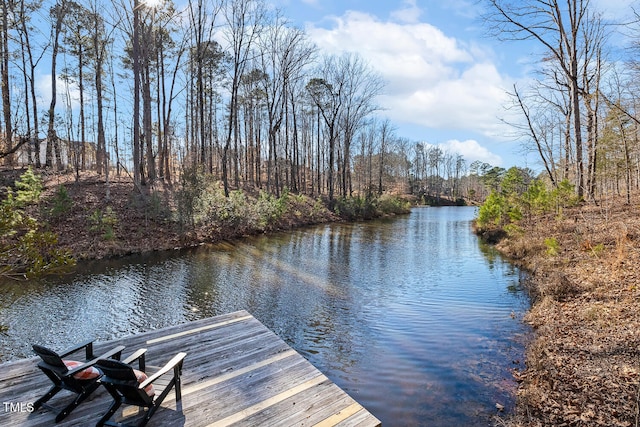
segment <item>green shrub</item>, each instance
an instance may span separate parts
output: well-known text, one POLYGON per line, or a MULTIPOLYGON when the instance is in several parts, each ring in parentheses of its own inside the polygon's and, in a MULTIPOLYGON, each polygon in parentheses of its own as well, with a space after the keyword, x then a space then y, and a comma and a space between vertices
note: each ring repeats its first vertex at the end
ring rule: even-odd
POLYGON ((37 229, 31 229, 20 238, 18 242, 17 248, 18 259, 23 260, 24 270, 24 275, 28 278, 39 277, 48 274, 61 274, 66 272, 77 263, 68 250, 57 249, 58 236, 51 232, 41 231, 37 229))
POLYGON ((532 214, 541 214, 547 212, 551 206, 551 196, 547 190, 545 184, 540 180, 537 179, 532 182, 527 190, 522 197, 527 213, 532 214))
POLYGON ((405 214, 410 212, 411 208, 411 203, 408 201, 399 197, 390 195, 383 195, 379 197, 377 205, 378 212, 383 215, 386 214, 405 214))
POLYGON ((16 182, 17 196, 9 189, 6 197, 0 204, 0 275, 6 276, 31 278, 49 274, 59 274, 67 272, 75 265, 75 261, 69 251, 59 248, 57 234, 41 230, 37 221, 25 213, 24 208, 27 204, 33 204, 38 203, 42 189, 41 180, 29 170, 16 182))
POLYGON ((251 211, 245 195, 241 190, 235 190, 230 192, 229 197, 226 199, 222 193, 211 207, 209 219, 216 220, 222 225, 234 229, 246 230, 252 221, 251 211))
POLYGON ((92 212, 88 219, 90 225, 89 229, 93 232, 102 235, 103 240, 113 240, 116 236, 114 227, 117 225, 118 221, 117 215, 109 205, 103 213, 99 208, 92 212))
POLYGON ((377 211, 377 199, 370 197, 365 198, 357 196, 355 197, 343 197, 335 200, 334 211, 336 214, 348 220, 367 219, 375 218, 377 211))
POLYGON ((272 195, 263 191, 260 191, 257 201, 253 206, 253 221, 254 225, 257 229, 262 231, 267 229, 271 225, 278 221, 285 212, 286 206, 282 202, 282 197, 276 198, 272 195))
POLYGON ((559 183, 557 187, 551 192, 551 197, 555 206, 558 211, 564 207, 568 207, 577 206, 581 202, 580 198, 576 195, 574 186, 566 179, 559 183))
POLYGON ((546 254, 550 256, 554 256, 558 255, 560 250, 560 246, 556 238, 555 237, 551 237, 549 238, 545 238, 544 243, 547 249, 546 250, 546 254))
POLYGON ((492 191, 480 208, 478 214, 477 223, 478 227, 482 229, 499 227, 503 225, 504 215, 506 208, 506 199, 500 194, 498 192, 492 191))
POLYGON ((515 224, 509 224, 504 227, 504 231, 511 237, 521 236, 524 232, 523 228, 515 224))
POLYGON ((73 201, 69 195, 67 190, 65 186, 60 185, 53 198, 53 205, 50 209, 49 213, 52 218, 59 218, 70 212, 73 207, 73 201))
POLYGON ((40 176, 34 173, 30 166, 21 176, 18 180, 15 181, 16 193, 15 200, 20 206, 24 206, 38 203, 41 194, 43 189, 42 180, 40 176))
POLYGON ((157 191, 153 191, 150 196, 147 202, 147 211, 149 216, 154 219, 162 219, 169 218, 171 216, 169 207, 163 202, 161 195, 157 191))
POLYGON ((208 176, 203 173, 200 168, 185 168, 181 178, 180 186, 176 193, 177 213, 179 223, 185 226, 194 226, 200 224, 206 216, 207 206, 207 194, 212 185, 208 176))

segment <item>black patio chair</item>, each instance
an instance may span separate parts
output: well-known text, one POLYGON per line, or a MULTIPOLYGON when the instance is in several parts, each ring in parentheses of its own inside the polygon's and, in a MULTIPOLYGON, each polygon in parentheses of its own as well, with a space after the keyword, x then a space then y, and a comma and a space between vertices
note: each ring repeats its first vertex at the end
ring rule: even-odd
POLYGON ((46 394, 34 402, 33 408, 37 411, 41 406, 57 412, 55 422, 59 422, 88 397, 99 385, 98 380, 102 374, 94 366, 99 359, 110 358, 120 359, 124 346, 118 346, 97 357, 93 353, 93 342, 89 341, 78 345, 59 353, 39 345, 32 345, 33 350, 42 359, 37 365, 54 384, 46 394), (45 403, 63 389, 76 393, 75 399, 65 407, 59 410, 45 403), (65 359, 70 355, 85 348, 85 362, 65 359))
POLYGON ((144 372, 145 368, 142 363, 139 370, 134 370, 129 364, 109 359, 98 360, 97 366, 104 374, 100 381, 112 396, 114 401, 108 410, 95 426, 106 426, 129 427, 134 426, 141 427, 146 425, 154 414, 170 391, 175 387, 176 404, 181 400, 181 386, 180 379, 183 363, 186 353, 180 352, 158 371, 149 376, 144 372), (137 406, 142 409, 146 408, 146 413, 137 424, 128 424, 109 421, 123 403, 129 405, 137 406), (157 393, 153 385, 160 378, 173 370, 173 376, 161 392, 157 393))

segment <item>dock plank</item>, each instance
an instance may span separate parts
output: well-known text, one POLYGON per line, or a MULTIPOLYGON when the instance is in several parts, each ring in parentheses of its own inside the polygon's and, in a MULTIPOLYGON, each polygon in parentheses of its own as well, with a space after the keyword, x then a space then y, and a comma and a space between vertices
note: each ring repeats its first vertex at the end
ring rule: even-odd
MULTIPOLYGON (((105 342, 95 343, 95 353, 99 354, 117 345, 125 345, 124 357, 139 348, 147 348, 146 358, 148 370, 161 366, 177 353, 183 351, 188 354, 184 362, 182 380, 182 401, 176 406, 175 393, 171 392, 151 420, 148 426, 319 426, 380 426, 381 422, 325 376, 293 349, 246 311, 232 313, 132 335, 105 342)), ((51 426, 56 415, 49 410, 41 409, 32 413, 16 410, 19 404, 25 405, 36 400, 50 387, 50 382, 37 368, 37 357, 4 363, 0 368, 0 426, 51 426)), ((81 426, 94 425, 111 403, 111 397, 100 387, 91 397, 72 412, 59 426, 81 426)), ((74 396, 64 390, 50 400, 50 405, 60 407, 74 396)), ((137 412, 136 407, 124 407, 115 416, 120 418, 134 416, 137 412)))

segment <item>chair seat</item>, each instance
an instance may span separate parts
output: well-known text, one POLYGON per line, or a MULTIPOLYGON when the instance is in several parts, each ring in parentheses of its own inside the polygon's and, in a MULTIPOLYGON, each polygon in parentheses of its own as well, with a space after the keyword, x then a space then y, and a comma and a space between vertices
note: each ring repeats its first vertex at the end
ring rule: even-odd
MULTIPOLYGON (((135 369, 133 369, 133 371, 135 375, 138 382, 138 383, 142 383, 146 380, 148 379, 148 375, 145 373, 139 370, 135 369)), ((153 397, 155 394, 155 390, 153 384, 149 384, 148 386, 144 388, 144 389, 148 396, 153 397)))
MULTIPOLYGON (((74 378, 81 380, 89 380, 97 378, 101 376, 101 372, 97 369, 90 365, 89 367, 73 375, 74 378)), ((84 364, 86 362, 81 362, 73 360, 63 360, 63 362, 68 369, 70 371, 84 364)))

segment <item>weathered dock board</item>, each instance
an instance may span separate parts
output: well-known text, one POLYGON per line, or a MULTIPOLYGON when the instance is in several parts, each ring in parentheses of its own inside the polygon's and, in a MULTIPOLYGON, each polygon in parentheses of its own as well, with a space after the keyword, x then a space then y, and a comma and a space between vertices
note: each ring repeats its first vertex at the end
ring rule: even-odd
MULTIPOLYGON (((161 366, 180 350, 186 352, 182 377, 182 400, 176 408, 175 395, 171 392, 151 420, 149 426, 358 426, 378 426, 382 423, 377 419, 272 332, 246 311, 238 312, 135 335, 94 345, 96 354, 118 345, 126 345, 123 358, 139 348, 147 348, 147 367, 161 366)), ((0 426, 52 426, 56 414, 43 408, 30 414, 27 404, 33 402, 49 388, 50 382, 36 366, 38 359, 34 358, 0 364, 0 426)), ((110 397, 102 387, 57 426, 90 426, 95 424, 111 402, 110 397)), ((64 390, 48 402, 55 407, 73 396, 64 390)), ((137 408, 125 407, 116 414, 116 418, 136 414, 137 408)))

